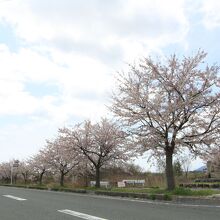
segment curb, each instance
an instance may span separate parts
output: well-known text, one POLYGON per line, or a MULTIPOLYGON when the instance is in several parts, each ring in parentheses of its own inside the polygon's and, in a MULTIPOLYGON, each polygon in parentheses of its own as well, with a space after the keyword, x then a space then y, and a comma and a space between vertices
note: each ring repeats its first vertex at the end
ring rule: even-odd
POLYGON ((172 200, 172 197, 166 194, 155 194, 139 193, 133 193, 121 192, 117 192, 95 191, 95 194, 98 195, 104 195, 116 197, 120 197, 137 198, 142 199, 159 200, 166 200, 164 201, 170 200, 168 201, 172 200))
POLYGON ((172 197, 172 201, 178 203, 184 203, 198 205, 220 205, 220 197, 216 197, 213 195, 214 196, 201 197, 185 196, 174 196, 172 197))

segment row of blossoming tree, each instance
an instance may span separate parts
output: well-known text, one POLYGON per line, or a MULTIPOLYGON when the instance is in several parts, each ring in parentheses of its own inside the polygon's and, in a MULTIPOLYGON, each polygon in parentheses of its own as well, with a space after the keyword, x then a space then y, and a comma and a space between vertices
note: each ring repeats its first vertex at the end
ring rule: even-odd
POLYGON ((196 155, 201 155, 206 154, 219 146, 220 128, 220 95, 219 91, 220 85, 219 66, 215 65, 210 66, 204 63, 206 53, 200 50, 194 56, 184 57, 181 61, 174 55, 164 59, 163 62, 153 60, 149 57, 140 61, 138 65, 130 65, 129 72, 120 74, 117 84, 117 88, 112 97, 112 104, 109 109, 113 112, 118 123, 103 119, 100 123, 92 124, 89 120, 72 128, 60 128, 57 137, 53 140, 48 140, 46 145, 33 160, 36 161, 34 168, 39 170, 40 182, 47 165, 49 165, 60 172, 60 183, 63 184, 64 176, 73 169, 81 170, 86 163, 95 170, 96 176, 96 186, 100 187, 100 168, 105 165, 125 160, 132 156, 148 151, 155 157, 164 158, 166 167, 165 171, 167 182, 167 188, 170 190, 174 189, 175 185, 173 169, 173 156, 187 148, 196 155))
MULTIPOLYGON (((52 140, 46 140, 46 145, 40 150, 38 154, 25 162, 22 162, 16 170, 20 172, 26 182, 31 172, 34 173, 38 180, 39 184, 42 184, 43 175, 47 172, 53 173, 59 175, 60 185, 64 186, 64 177, 71 172, 77 174, 89 172, 94 169, 96 180, 96 187, 100 187, 100 169, 104 166, 110 166, 116 163, 126 161, 128 158, 128 149, 125 143, 126 139, 125 134, 117 123, 104 118, 98 123, 92 124, 91 121, 86 121, 71 128, 66 127, 59 129, 57 136, 52 140)), ((10 163, 3 163, 0 167, 0 172, 10 178, 10 163), (9 172, 3 172, 7 170, 9 172)))

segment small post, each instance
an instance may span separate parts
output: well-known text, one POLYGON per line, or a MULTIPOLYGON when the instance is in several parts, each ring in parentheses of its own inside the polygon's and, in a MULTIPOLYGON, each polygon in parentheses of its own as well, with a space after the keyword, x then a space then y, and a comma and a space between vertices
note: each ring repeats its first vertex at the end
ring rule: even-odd
POLYGON ((14 160, 11 164, 11 186, 13 183, 13 167, 18 167, 19 165, 19 160, 14 160))
POLYGON ((11 164, 11 186, 13 183, 13 164, 11 164))

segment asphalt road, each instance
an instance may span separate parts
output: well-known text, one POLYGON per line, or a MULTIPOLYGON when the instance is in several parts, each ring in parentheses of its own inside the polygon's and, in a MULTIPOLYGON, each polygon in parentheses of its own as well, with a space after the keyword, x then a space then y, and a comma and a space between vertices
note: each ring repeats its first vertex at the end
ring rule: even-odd
POLYGON ((220 206, 206 206, 202 205, 178 204, 162 202, 126 199, 88 195, 69 193, 34 190, 6 187, 0 187, 0 220, 80 220, 84 219, 95 220, 172 220, 220 220, 220 206))

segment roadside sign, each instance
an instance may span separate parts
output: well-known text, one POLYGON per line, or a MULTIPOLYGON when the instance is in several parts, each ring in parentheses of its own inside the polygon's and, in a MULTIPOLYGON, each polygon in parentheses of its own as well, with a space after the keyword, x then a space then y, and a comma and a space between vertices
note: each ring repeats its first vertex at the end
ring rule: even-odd
POLYGON ((118 182, 118 187, 122 187, 120 188, 125 187, 125 183, 123 182, 118 182))

